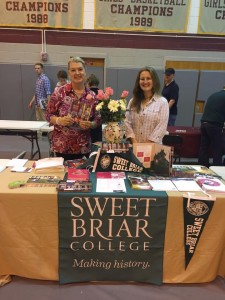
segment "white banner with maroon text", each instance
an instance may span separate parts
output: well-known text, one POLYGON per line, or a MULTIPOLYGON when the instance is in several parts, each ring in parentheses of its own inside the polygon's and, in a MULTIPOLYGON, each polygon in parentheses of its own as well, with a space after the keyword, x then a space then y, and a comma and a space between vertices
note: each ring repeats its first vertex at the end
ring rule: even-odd
POLYGON ((200 11, 198 29, 198 33, 201 34, 207 34, 224 35, 225 33, 225 1, 200 1, 200 11))
POLYGON ((187 30, 187 26, 190 8, 190 1, 186 0, 142 0, 144 1, 136 0, 117 0, 111 1, 99 0, 95 0, 95 29, 102 30, 146 31, 159 32, 178 32, 185 33, 187 30))
POLYGON ((83 11, 84 1, 78 0, 68 0, 36 1, 31 1, 27 0, 19 1, 11 1, 1 0, 0 3, 0 26, 15 27, 24 27, 55 28, 82 29, 83 25, 82 23, 83 19, 83 11))

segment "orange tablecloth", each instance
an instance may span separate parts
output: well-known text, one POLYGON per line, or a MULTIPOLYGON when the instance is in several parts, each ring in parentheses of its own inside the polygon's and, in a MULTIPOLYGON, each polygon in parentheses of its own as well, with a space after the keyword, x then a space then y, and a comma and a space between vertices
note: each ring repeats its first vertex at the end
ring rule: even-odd
MULTIPOLYGON (((0 285, 8 279, 4 275, 16 275, 28 278, 50 280, 58 280, 58 219, 57 194, 54 187, 44 187, 40 188, 32 187, 23 187, 10 190, 8 187, 8 182, 20 179, 26 179, 32 175, 29 173, 12 173, 8 169, 0 173, 1 188, 0 198, 0 285)), ((169 200, 165 242, 163 272, 163 282, 168 283, 196 283, 213 281, 217 275, 225 277, 225 220, 224 216, 225 208, 225 195, 219 195, 214 206, 209 219, 203 232, 195 253, 187 269, 185 271, 184 262, 184 241, 183 224, 182 193, 176 192, 168 192, 169 200)))

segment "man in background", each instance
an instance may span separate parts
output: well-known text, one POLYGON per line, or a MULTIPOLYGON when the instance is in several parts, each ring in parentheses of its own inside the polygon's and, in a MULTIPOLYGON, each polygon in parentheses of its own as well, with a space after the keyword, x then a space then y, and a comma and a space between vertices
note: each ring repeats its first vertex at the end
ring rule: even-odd
POLYGON ((223 144, 223 128, 225 120, 225 87, 223 90, 213 93, 207 100, 201 120, 201 139, 198 164, 209 167, 209 156, 210 150, 212 151, 213 163, 214 166, 222 166, 223 144))
POLYGON ((168 126, 174 126, 176 121, 177 115, 177 106, 179 95, 179 87, 175 81, 174 79, 175 75, 175 70, 172 68, 168 68, 165 70, 164 77, 164 86, 162 92, 162 96, 166 98, 168 102, 170 111, 169 110, 169 115, 168 126))
POLYGON ((35 104, 36 120, 39 121, 45 121, 45 110, 50 99, 51 93, 51 87, 49 78, 44 74, 43 65, 42 63, 36 63, 35 66, 35 71, 38 77, 36 81, 35 92, 35 93, 30 102, 28 106, 31 110, 34 102, 35 104))

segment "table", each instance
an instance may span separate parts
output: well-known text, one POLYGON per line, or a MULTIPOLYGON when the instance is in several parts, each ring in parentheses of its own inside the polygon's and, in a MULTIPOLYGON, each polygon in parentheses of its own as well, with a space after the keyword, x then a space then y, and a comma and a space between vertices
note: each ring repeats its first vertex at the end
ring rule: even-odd
POLYGON ((30 159, 34 158, 37 153, 40 160, 41 154, 39 145, 38 140, 38 134, 43 126, 49 124, 45 121, 27 121, 7 120, 0 120, 0 135, 18 135, 23 137, 27 139, 31 142, 31 152, 30 159), (34 144, 36 143, 37 150, 35 152, 34 149, 34 144))
POLYGON ((53 129, 54 131, 54 126, 49 126, 49 123, 46 123, 45 125, 41 127, 40 131, 43 133, 47 133, 48 140, 49 144, 49 157, 54 157, 54 152, 52 150, 52 146, 51 148, 52 144, 51 140, 52 134, 53 129))
POLYGON ((198 158, 200 143, 201 136, 200 127, 195 127, 177 126, 169 126, 167 129, 170 135, 178 135, 182 136, 183 139, 183 143, 181 147, 181 151, 180 156, 184 158, 198 158))
MULTIPOLYGON (((20 179, 26 180, 33 173, 14 173, 7 169, 0 174, 1 185, 0 198, 0 281, 8 275, 15 275, 27 278, 47 280, 58 280, 58 217, 57 194, 54 187, 44 187, 40 188, 32 187, 25 187, 14 189, 8 189, 8 182, 20 179)), ((209 219, 203 232, 195 253, 187 269, 184 268, 184 244, 183 221, 183 194, 179 192, 168 192, 169 197, 164 250, 163 277, 163 283, 200 283, 213 281, 218 275, 225 278, 225 220, 224 216, 225 208, 225 195, 217 194, 217 198, 209 219)), ((63 178, 64 173, 56 173, 63 178)), ((145 191, 144 193, 151 195, 151 191, 145 191)), ((33 163, 29 160, 28 165, 33 163)))

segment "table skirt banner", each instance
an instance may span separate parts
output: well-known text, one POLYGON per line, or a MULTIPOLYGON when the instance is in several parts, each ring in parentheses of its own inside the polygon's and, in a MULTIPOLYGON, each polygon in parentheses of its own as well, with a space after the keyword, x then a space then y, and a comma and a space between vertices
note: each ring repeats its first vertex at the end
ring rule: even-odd
POLYGON ((205 226, 208 219, 212 210, 216 198, 209 196, 211 195, 205 196, 198 196, 191 193, 187 193, 189 194, 184 195, 183 201, 184 223, 184 237, 185 259, 185 268, 187 268, 195 252, 198 243, 200 239, 205 226))
POLYGON ((162 284, 163 276, 163 261, 165 230, 167 214, 168 198, 166 192, 160 192, 149 195, 141 196, 141 192, 138 196, 131 196, 127 194, 123 196, 117 193, 104 195, 86 194, 58 193, 59 233, 59 281, 61 284, 77 282, 102 281, 127 281, 146 282, 156 284, 162 284))

